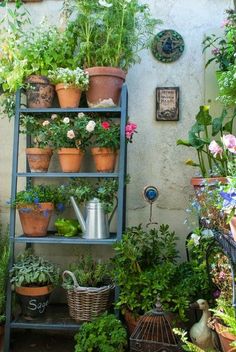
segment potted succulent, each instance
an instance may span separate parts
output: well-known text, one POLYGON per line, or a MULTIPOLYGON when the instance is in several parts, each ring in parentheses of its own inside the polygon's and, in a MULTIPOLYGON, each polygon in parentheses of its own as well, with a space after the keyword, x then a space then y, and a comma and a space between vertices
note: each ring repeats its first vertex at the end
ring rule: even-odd
POLYGON ((75 108, 79 106, 81 95, 81 91, 87 90, 89 82, 89 78, 88 74, 78 67, 76 69, 64 68, 57 68, 54 70, 48 72, 48 76, 50 80, 55 86, 59 102, 61 108, 75 108))
POLYGON ((70 316, 77 321, 90 321, 104 312, 111 306, 112 300, 112 293, 114 288, 113 281, 111 277, 111 264, 109 261, 105 262, 98 261, 94 259, 89 255, 79 257, 78 262, 70 265, 70 270, 65 270, 63 273, 63 287, 66 289, 70 316))
POLYGON ((91 322, 82 325, 78 333, 76 333, 75 338, 76 343, 75 348, 75 352, 122 352, 126 351, 127 341, 127 334, 125 329, 122 325, 121 321, 116 318, 115 315, 105 313, 91 322))
POLYGON ((53 148, 57 150, 62 171, 65 172, 79 172, 81 165, 82 159, 84 155, 84 151, 88 144, 91 137, 91 131, 90 126, 91 122, 89 119, 89 117, 82 113, 80 113, 74 117, 62 117, 58 115, 54 114, 51 116, 50 127, 50 142, 53 148))
POLYGON ((47 172, 53 152, 49 145, 49 131, 50 125, 49 121, 38 117, 38 118, 28 115, 22 115, 20 119, 20 132, 27 135, 31 137, 31 142, 33 146, 26 148, 26 153, 29 166, 31 172, 47 172))
POLYGON ((152 39, 155 26, 158 21, 152 18, 147 4, 139 4, 137 0, 132 0, 128 1, 104 0, 97 1, 93 0, 79 1, 72 1, 64 0, 64 12, 69 19, 72 14, 68 27, 75 38, 78 38, 78 47, 75 55, 82 68, 86 67, 90 77, 90 81, 89 88, 87 92, 87 102, 90 107, 96 107, 113 106, 118 104, 122 85, 125 79, 127 69, 133 64, 139 60, 137 53, 144 48, 149 46, 152 39))
POLYGON ((58 192, 56 185, 45 185, 42 184, 38 185, 33 185, 28 187, 24 190, 17 192, 15 199, 12 201, 12 205, 16 207, 18 211, 24 235, 31 237, 32 236, 38 237, 47 235, 47 231, 52 213, 55 207, 59 210, 63 210, 62 198, 62 194, 58 192))
MULTIPOLYGON (((100 118, 99 120, 94 120, 94 128, 92 132, 92 138, 91 142, 92 146, 91 151, 97 172, 113 172, 116 164, 117 156, 120 144, 120 129, 119 125, 110 119, 104 119, 100 118)), ((136 131, 137 125, 131 122, 128 122, 125 129, 126 137, 126 141, 132 143, 133 136, 136 131)))
POLYGON ((49 296, 59 281, 59 268, 43 258, 30 253, 31 252, 26 252, 21 255, 20 254, 10 270, 10 281, 19 297, 23 314, 25 318, 38 317, 45 313, 45 311, 48 305, 49 296))

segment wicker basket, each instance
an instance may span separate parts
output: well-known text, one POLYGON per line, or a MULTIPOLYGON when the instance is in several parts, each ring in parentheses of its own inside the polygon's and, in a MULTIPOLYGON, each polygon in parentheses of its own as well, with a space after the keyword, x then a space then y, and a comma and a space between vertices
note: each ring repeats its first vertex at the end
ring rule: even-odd
POLYGON ((72 272, 68 271, 63 271, 63 280, 66 275, 70 275, 73 280, 74 288, 70 290, 67 290, 67 297, 69 309, 69 316, 78 322, 86 322, 90 321, 98 316, 110 308, 113 300, 114 292, 114 285, 103 286, 99 288, 89 287, 83 287, 79 286, 75 276, 72 272))

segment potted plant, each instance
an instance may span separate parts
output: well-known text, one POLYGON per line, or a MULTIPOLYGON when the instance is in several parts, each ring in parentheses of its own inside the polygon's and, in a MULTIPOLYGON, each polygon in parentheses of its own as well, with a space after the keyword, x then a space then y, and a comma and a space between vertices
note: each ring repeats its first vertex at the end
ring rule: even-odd
POLYGON ((82 91, 87 90, 89 82, 89 78, 88 74, 78 67, 76 69, 64 68, 56 68, 55 70, 49 71, 48 76, 50 80, 55 86, 59 102, 61 108, 75 108, 79 106, 80 99, 82 91))
POLYGON ((10 281, 19 297, 21 305, 22 313, 25 318, 38 317, 45 313, 49 300, 49 296, 59 281, 59 268, 43 258, 30 253, 31 252, 26 252, 20 255, 19 255, 16 261, 13 265, 10 271, 10 281))
POLYGON ((80 1, 70 1, 64 0, 64 12, 68 19, 72 15, 68 28, 75 38, 78 38, 78 46, 76 53, 77 62, 81 63, 81 67, 86 67, 90 77, 90 81, 89 88, 87 92, 87 102, 90 107, 96 107, 113 106, 118 104, 122 85, 126 75, 125 71, 133 64, 139 60, 137 53, 144 48, 148 47, 152 39, 155 26, 158 21, 152 18, 147 4, 139 4, 137 0, 132 0, 128 1, 124 0, 119 1, 111 0, 107 1, 103 0, 97 1, 92 0, 80 1))
POLYGON ((126 350, 127 342, 127 334, 125 329, 122 325, 121 321, 116 318, 114 314, 107 314, 105 313, 91 322, 82 325, 78 333, 76 333, 75 338, 76 343, 75 348, 75 352, 123 352, 126 350))
MULTIPOLYGON (((116 164, 117 156, 120 144, 120 128, 118 124, 113 121, 109 119, 105 119, 100 118, 99 120, 95 120, 91 143, 93 146, 91 149, 91 151, 97 172, 113 172, 116 164)), ((133 135, 136 131, 137 125, 131 122, 128 122, 125 129, 126 137, 126 142, 132 142, 133 135)))
POLYGON ((61 192, 60 195, 56 186, 57 185, 45 185, 41 184, 39 185, 33 185, 29 186, 24 190, 17 192, 15 199, 12 201, 12 205, 16 207, 18 211, 24 235, 26 236, 33 237, 47 236, 47 231, 52 213, 55 207, 59 210, 63 210, 62 197, 61 192))
POLYGON ((70 269, 63 272, 63 287, 66 289, 70 316, 77 321, 83 322, 84 321, 90 321, 105 312, 111 305, 113 299, 112 294, 114 288, 111 273, 110 262, 103 262, 95 260, 89 255, 79 257, 78 263, 71 264, 70 269))
POLYGON ((52 103, 54 94, 54 87, 47 77, 48 71, 64 65, 70 65, 73 57, 73 50, 69 32, 62 32, 55 26, 50 25, 45 22, 37 26, 29 26, 30 20, 29 13, 17 3, 12 10, 9 6, 7 1, 3 3, 5 11, 1 25, 0 36, 0 45, 2 54, 0 60, 0 83, 4 92, 1 98, 6 111, 11 118, 14 107, 12 103, 16 91, 20 88, 26 88, 27 103, 30 108, 50 107, 52 103))
POLYGON ((53 152, 51 147, 49 145, 49 132, 50 124, 49 120, 46 120, 38 117, 38 118, 28 115, 23 115, 20 119, 20 132, 27 135, 31 137, 31 142, 34 147, 26 147, 26 154, 29 166, 31 172, 47 172, 53 152))
POLYGON ((73 117, 62 117, 58 115, 54 114, 51 116, 50 127, 50 141, 54 149, 56 149, 58 154, 61 168, 63 172, 79 172, 81 165, 82 159, 84 155, 84 151, 88 144, 91 137, 90 121, 88 116, 80 112, 77 116, 73 117))

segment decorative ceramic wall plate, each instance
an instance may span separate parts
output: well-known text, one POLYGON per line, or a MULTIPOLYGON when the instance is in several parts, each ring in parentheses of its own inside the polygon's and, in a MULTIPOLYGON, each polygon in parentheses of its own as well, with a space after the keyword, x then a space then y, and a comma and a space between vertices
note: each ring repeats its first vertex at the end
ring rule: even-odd
POLYGON ((168 30, 164 30, 160 32, 154 37, 151 48, 153 54, 156 59, 164 63, 170 63, 176 61, 182 54, 184 50, 184 41, 181 35, 177 32, 173 30, 169 29, 168 30))

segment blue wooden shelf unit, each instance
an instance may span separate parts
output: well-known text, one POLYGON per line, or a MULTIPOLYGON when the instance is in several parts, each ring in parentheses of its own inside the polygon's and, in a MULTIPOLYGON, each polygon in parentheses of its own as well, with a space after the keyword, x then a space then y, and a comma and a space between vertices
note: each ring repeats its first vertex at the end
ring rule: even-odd
MULTIPOLYGON (((88 240, 77 237, 66 238, 50 232, 44 237, 30 237, 16 234, 16 210, 12 207, 10 211, 10 235, 9 239, 11 254, 9 268, 14 264, 15 255, 14 255, 17 245, 24 244, 26 248, 37 244, 49 246, 53 244, 64 245, 110 245, 120 240, 125 226, 125 201, 126 191, 125 187, 126 169, 126 151, 125 128, 127 120, 128 105, 127 103, 128 97, 126 83, 122 88, 120 103, 119 107, 111 108, 86 108, 62 109, 57 107, 37 109, 27 108, 21 102, 24 92, 19 90, 16 95, 16 107, 14 125, 13 150, 11 190, 11 199, 15 199, 17 191, 18 178, 25 178, 26 183, 37 178, 62 180, 66 178, 76 177, 85 178, 118 178, 118 196, 116 229, 116 233, 111 233, 108 239, 98 240, 88 240), (93 113, 109 113, 110 118, 120 118, 120 147, 118 168, 118 172, 108 173, 87 172, 75 173, 52 172, 36 173, 31 173, 28 168, 23 172, 18 170, 20 118, 22 114, 28 114, 38 116, 41 114, 52 113, 62 114, 66 112, 75 113, 82 112, 86 114, 93 113)), ((13 308, 13 293, 11 289, 10 279, 7 286, 6 321, 4 343, 4 352, 9 352, 11 333, 12 329, 59 330, 75 330, 79 328, 79 324, 70 318, 67 305, 59 304, 50 304, 44 318, 34 319, 28 322, 20 313, 16 313, 13 308)), ((116 298, 118 293, 116 289, 116 298)))

